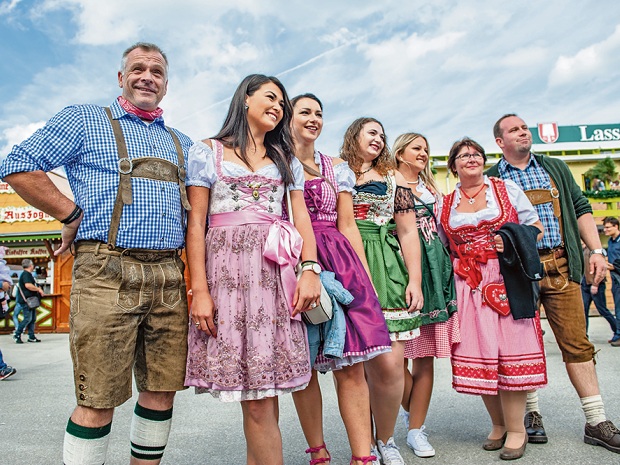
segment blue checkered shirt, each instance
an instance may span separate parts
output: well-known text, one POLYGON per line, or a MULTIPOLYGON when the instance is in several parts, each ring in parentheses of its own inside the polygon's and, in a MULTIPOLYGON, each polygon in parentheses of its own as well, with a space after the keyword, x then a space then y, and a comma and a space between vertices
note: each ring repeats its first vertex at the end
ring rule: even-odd
MULTIPOLYGON (((63 165, 76 203, 84 209, 84 215, 75 240, 93 240, 107 242, 112 213, 119 183, 118 154, 112 128, 103 107, 92 105, 76 105, 67 107, 52 118, 48 123, 19 145, 15 146, 0 168, 0 178, 13 173, 41 170, 48 172, 63 165)), ((184 213, 181 203, 178 183, 132 177, 133 203, 124 206, 118 232, 116 245, 124 248, 141 248, 159 250, 181 248, 184 244, 184 213)), ((126 142, 129 159, 147 157, 159 157, 178 165, 177 152, 172 138, 166 129, 161 116, 149 125, 136 116, 128 113, 115 100, 110 106, 114 118, 119 120, 126 142)), ((174 130, 180 141, 187 165, 187 153, 193 142, 186 135, 174 130)))
MULTIPOLYGON (((498 170, 502 179, 509 179, 515 182, 521 189, 525 191, 533 189, 551 189, 551 181, 549 175, 536 160, 534 156, 530 156, 530 160, 527 166, 522 170, 511 165, 502 157, 498 163, 498 170)), ((553 213, 553 204, 550 202, 534 206, 545 229, 543 237, 537 244, 538 249, 554 248, 562 245, 562 240, 559 222, 553 213)))

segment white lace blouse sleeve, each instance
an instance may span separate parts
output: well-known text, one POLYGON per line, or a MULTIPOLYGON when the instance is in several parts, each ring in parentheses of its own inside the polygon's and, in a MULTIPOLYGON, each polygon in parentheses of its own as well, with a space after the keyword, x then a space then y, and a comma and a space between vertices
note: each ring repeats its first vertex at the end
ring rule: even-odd
POLYGON ((291 168, 293 173, 294 179, 294 183, 290 186, 290 190, 299 190, 304 191, 305 181, 304 171, 303 167, 298 159, 294 157, 291 163, 291 168))
POLYGON ((354 193, 355 180, 355 175, 346 162, 342 162, 333 166, 334 174, 338 188, 338 192, 345 192, 354 193))
POLYGON ((531 225, 540 219, 535 209, 525 194, 519 186, 511 180, 504 180, 509 198, 511 202, 517 211, 520 225, 521 224, 531 225))
POLYGON ((186 186, 195 186, 211 188, 217 177, 215 166, 215 155, 213 151, 208 145, 200 141, 194 144, 189 150, 188 155, 188 164, 186 182, 186 186))

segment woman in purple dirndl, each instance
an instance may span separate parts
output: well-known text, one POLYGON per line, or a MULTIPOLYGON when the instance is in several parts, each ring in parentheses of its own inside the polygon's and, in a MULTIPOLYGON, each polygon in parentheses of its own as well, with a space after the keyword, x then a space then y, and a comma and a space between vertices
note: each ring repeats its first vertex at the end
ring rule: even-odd
POLYGON ((343 352, 341 358, 329 358, 324 355, 320 345, 317 358, 312 361, 314 368, 309 386, 304 391, 296 391, 293 395, 302 427, 309 446, 307 452, 311 454, 310 465, 331 463, 324 441, 322 423, 321 393, 317 377, 317 371, 332 371, 335 378, 340 411, 346 428, 352 453, 351 464, 360 465, 369 463, 377 458, 370 454, 371 434, 369 392, 364 373, 363 362, 383 353, 391 352, 391 342, 381 308, 368 273, 368 268, 360 235, 354 220, 352 194, 356 176, 344 161, 321 154, 315 148, 315 141, 322 131, 322 105, 318 98, 310 93, 294 97, 292 126, 295 145, 295 155, 304 165, 306 181, 304 195, 312 223, 317 244, 318 261, 323 269, 335 273, 335 277, 353 296, 353 302, 343 306, 346 326, 343 352))

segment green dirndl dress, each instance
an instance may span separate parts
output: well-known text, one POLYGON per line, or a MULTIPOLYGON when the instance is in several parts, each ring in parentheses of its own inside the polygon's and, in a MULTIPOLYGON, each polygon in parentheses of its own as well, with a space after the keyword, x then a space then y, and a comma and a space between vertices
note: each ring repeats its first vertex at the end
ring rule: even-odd
POLYGON ((456 296, 451 259, 449 254, 438 237, 434 218, 426 207, 422 205, 416 205, 416 216, 421 248, 422 265, 422 290, 424 298, 424 306, 421 311, 422 325, 430 324, 447 321, 453 313, 457 311, 456 296))
POLYGON ((420 311, 408 312, 404 294, 408 283, 408 274, 401 254, 399 242, 394 235, 395 226, 393 217, 396 183, 393 175, 388 175, 383 182, 372 181, 355 187, 356 192, 353 198, 356 222, 361 235, 364 249, 368 263, 372 281, 377 293, 392 341, 404 341, 413 339, 419 336, 419 328, 421 324, 420 311))

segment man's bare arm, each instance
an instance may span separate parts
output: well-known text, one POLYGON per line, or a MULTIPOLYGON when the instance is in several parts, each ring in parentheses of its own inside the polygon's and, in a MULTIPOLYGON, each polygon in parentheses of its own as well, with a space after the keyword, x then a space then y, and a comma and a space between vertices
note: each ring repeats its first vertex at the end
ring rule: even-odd
POLYGON ((44 171, 35 171, 31 172, 23 172, 7 175, 4 179, 16 192, 21 197, 32 206, 50 215, 59 220, 67 218, 75 208, 74 202, 60 192, 44 171))

